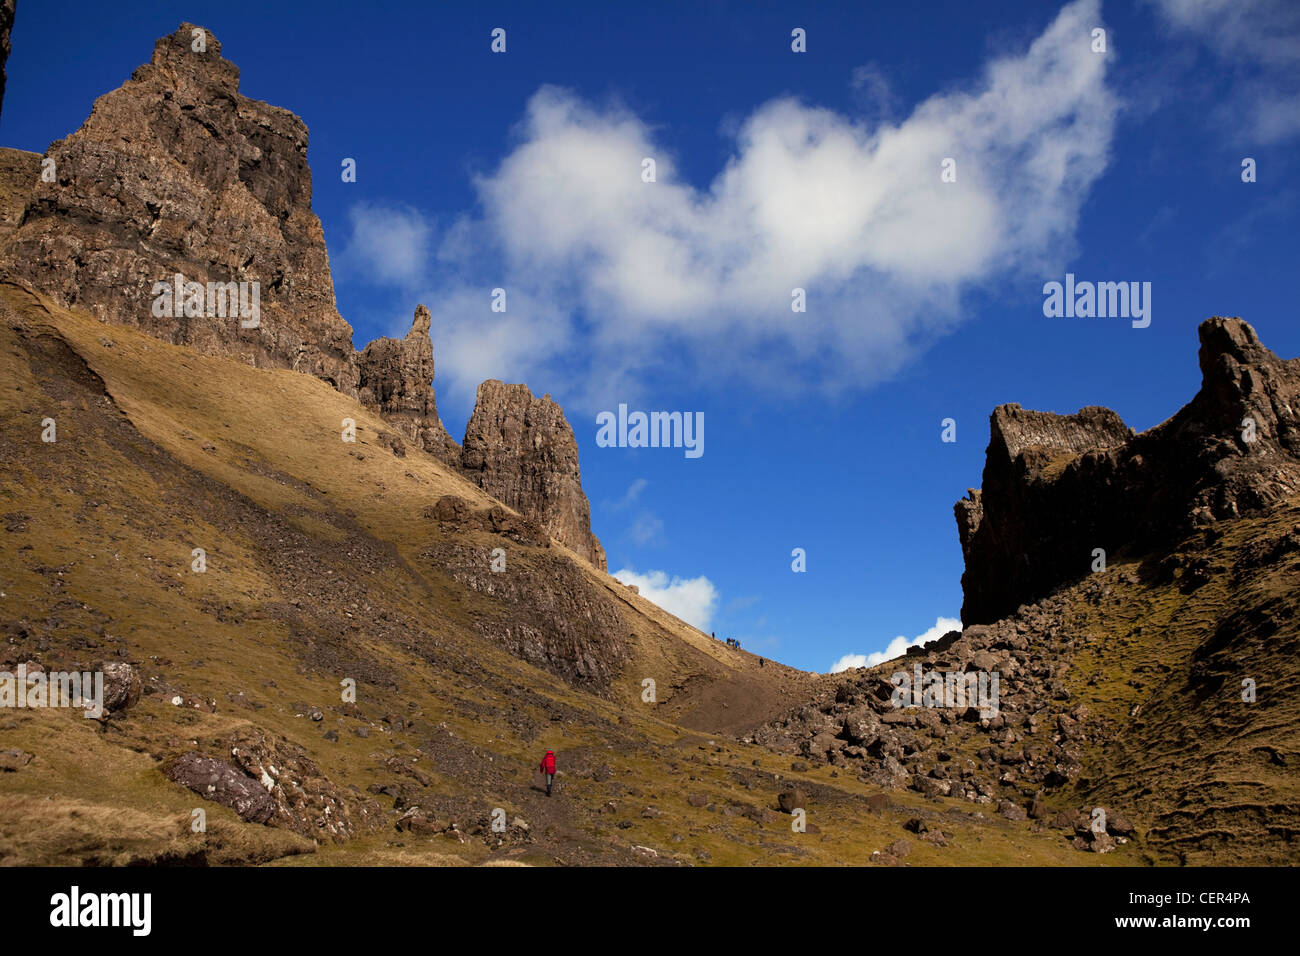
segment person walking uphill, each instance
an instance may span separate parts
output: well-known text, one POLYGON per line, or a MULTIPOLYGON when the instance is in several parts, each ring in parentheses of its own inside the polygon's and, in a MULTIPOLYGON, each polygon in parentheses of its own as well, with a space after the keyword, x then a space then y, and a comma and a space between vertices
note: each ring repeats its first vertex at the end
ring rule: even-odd
POLYGON ((556 770, 555 756, 552 750, 548 749, 539 768, 542 774, 544 774, 546 779, 546 791, 548 798, 551 794, 553 781, 556 770))

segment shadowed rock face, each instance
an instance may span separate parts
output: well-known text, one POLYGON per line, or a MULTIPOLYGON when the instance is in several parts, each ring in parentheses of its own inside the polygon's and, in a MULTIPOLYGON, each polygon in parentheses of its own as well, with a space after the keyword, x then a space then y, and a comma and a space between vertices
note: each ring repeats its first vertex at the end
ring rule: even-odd
POLYGON ((2 109, 6 77, 5 66, 11 48, 10 41, 10 34, 15 16, 16 0, 0 0, 0 107, 2 109))
POLYGON ((0 147, 0 248, 21 222, 32 186, 41 175, 41 154, 0 147))
POLYGON ((598 540, 590 532, 590 505, 581 485, 577 443, 560 407, 547 395, 538 400, 525 385, 489 380, 479 386, 475 408, 466 430, 462 462, 465 475, 494 497, 515 509, 536 518, 551 536, 572 549, 598 568, 606 570, 605 554, 598 540))
POLYGON ((1110 554, 1125 548, 1141 554, 1172 545, 1197 527, 1265 508, 1300 489, 1300 359, 1283 361, 1262 345, 1251 327, 1240 319, 1213 317, 1200 325, 1202 387, 1193 400, 1168 421, 1137 436, 1110 410, 1094 407, 1066 416, 1022 410, 1018 405, 999 406, 993 413, 982 488, 956 504, 955 513, 965 561, 963 619, 966 624, 989 623, 1090 572, 1096 547, 1110 554))
POLYGON ((39 157, 17 151, 0 153, 0 275, 28 284, 65 306, 85 309, 108 323, 134 326, 164 341, 266 367, 288 368, 312 374, 381 413, 405 439, 468 473, 473 480, 603 569, 604 553, 590 531, 589 505, 580 485, 576 442, 560 408, 548 398, 536 401, 526 387, 486 383, 470 425, 465 456, 437 417, 429 310, 420 305, 405 339, 381 338, 355 353, 350 325, 338 314, 321 225, 312 208, 306 125, 289 111, 240 95, 238 67, 221 57, 221 44, 210 32, 188 23, 157 41, 151 62, 139 67, 124 86, 99 98, 80 130, 48 147, 45 157, 54 160, 54 182, 41 181, 39 157), (260 290, 259 327, 244 328, 238 315, 208 315, 206 297, 195 315, 155 309, 155 283, 173 284, 175 274, 197 283, 257 282, 260 290))

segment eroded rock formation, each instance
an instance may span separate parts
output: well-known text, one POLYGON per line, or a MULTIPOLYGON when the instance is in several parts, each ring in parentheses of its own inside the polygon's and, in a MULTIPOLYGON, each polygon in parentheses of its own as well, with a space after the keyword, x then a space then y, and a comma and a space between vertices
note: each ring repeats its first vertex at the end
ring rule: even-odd
POLYGON ((590 505, 581 485, 577 441, 559 406, 547 394, 538 400, 525 385, 489 380, 479 386, 475 409, 466 429, 462 459, 464 474, 490 494, 511 507, 536 518, 551 536, 572 549, 598 568, 606 570, 605 554, 598 540, 590 532, 590 505))
POLYGON ((41 174, 41 154, 14 149, 0 148, 0 247, 21 222, 31 188, 41 174))
POLYGON ((1265 508, 1300 488, 1300 359, 1283 361, 1262 345, 1251 326, 1237 318, 1213 317, 1200 325, 1202 387, 1192 401, 1169 420, 1141 434, 1133 434, 1113 411, 1092 406, 1070 416, 1026 411, 1015 405, 1000 406, 993 413, 982 486, 954 506, 965 561, 963 619, 966 624, 989 623, 1089 572, 1098 547, 1111 554, 1123 548, 1139 554, 1176 542, 1197 527, 1265 508))
POLYGON ((367 345, 357 358, 359 397, 363 403, 376 408, 410 441, 455 467, 460 462, 460 447, 447 432, 437 413, 435 396, 431 383, 434 377, 433 349, 429 333, 431 317, 427 307, 418 305, 412 327, 404 339, 380 338, 367 345))
POLYGON ((525 386, 486 382, 469 426, 464 454, 439 420, 433 388, 434 362, 429 312, 422 304, 405 339, 379 338, 359 353, 353 350, 351 327, 337 311, 322 227, 311 207, 311 174, 307 161, 307 128, 297 115, 239 94, 239 69, 221 56, 221 43, 209 31, 188 22, 155 44, 151 62, 140 67, 122 87, 99 98, 80 130, 50 146, 43 158, 53 160, 53 182, 41 177, 41 156, 6 150, 0 160, 0 276, 25 283, 65 306, 85 309, 108 323, 134 326, 162 340, 265 367, 289 368, 315 375, 382 414, 406 441, 439 457, 603 569, 604 552, 590 530, 589 505, 580 483, 576 442, 560 408, 548 398, 536 400, 525 386), (232 309, 223 290, 213 297, 209 283, 242 283, 258 287, 256 322, 232 309), (203 285, 198 301, 176 279, 203 285))
POLYGON ((138 68, 122 87, 99 98, 82 128, 64 140, 53 142, 44 156, 54 161, 54 181, 35 180, 20 227, 11 235, 4 257, 3 270, 67 305, 84 308, 108 322, 139 327, 161 339, 211 353, 232 355, 260 366, 295 368, 325 378, 344 392, 356 393, 351 328, 337 313, 321 225, 311 208, 306 125, 290 112, 240 95, 238 67, 221 57, 218 38, 191 24, 156 42, 151 62, 138 68), (258 282, 260 325, 244 329, 238 317, 209 315, 208 309, 160 308, 154 283, 171 283, 177 272, 193 282, 258 282))

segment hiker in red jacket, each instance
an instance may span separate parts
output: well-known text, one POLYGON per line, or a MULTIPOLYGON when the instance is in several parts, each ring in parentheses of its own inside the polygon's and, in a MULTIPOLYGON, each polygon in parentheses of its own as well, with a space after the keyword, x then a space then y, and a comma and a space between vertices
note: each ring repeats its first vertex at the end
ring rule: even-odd
POLYGON ((545 775, 546 781, 546 791, 548 798, 551 794, 553 780, 556 770, 555 757, 553 751, 548 749, 540 766, 540 771, 545 775))

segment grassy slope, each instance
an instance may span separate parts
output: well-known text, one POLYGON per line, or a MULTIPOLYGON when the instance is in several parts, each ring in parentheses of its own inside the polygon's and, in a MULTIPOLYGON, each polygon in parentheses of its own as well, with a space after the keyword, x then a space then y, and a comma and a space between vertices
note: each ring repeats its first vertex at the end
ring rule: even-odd
MULTIPOLYGON (((1300 497, 1267 513, 1226 523, 1184 541, 1167 556, 1113 560, 1106 571, 1063 589, 1064 607, 1050 622, 1057 635, 1033 633, 1039 662, 1055 662, 1069 696, 1066 700, 1047 702, 1039 732, 1023 737, 1022 743, 1042 745, 1057 733, 1056 718, 1082 702, 1090 709, 1089 726, 1101 729, 1083 744, 1083 772, 1075 783, 1045 793, 1046 819, 1060 811, 1097 807, 1118 809, 1138 826, 1138 837, 1123 852, 1127 862, 1203 865, 1296 864, 1300 819, 1300 702, 1294 691, 1300 683, 1300 497), (1243 701, 1242 682, 1248 678, 1256 682, 1256 701, 1243 701)), ((960 726, 940 744, 955 760, 974 760, 991 741, 990 735, 960 726)), ((870 670, 884 679, 911 662, 891 661, 870 670)), ((826 676, 814 692, 833 693, 841 678, 826 676)), ((1018 795, 1026 807, 1036 784, 1018 795)))
MULTIPOLYGON (((913 840, 907 863, 1141 863, 1136 852, 1084 857, 1055 834, 983 814, 974 805, 892 793, 893 808, 873 813, 864 799, 880 792, 824 766, 795 773, 789 759, 743 743, 734 736, 798 701, 815 678, 727 650, 584 564, 582 573, 614 599, 631 636, 632 659, 606 697, 580 691, 502 651, 470 625, 493 601, 456 583, 419 555, 441 532, 421 511, 445 492, 488 506, 492 501, 421 452, 399 458, 375 443, 382 421, 311 377, 206 357, 51 306, 21 289, 0 287, 0 353, 4 530, 0 557, 9 658, 60 667, 123 656, 158 690, 101 728, 69 712, 23 710, 0 715, 0 749, 16 747, 36 755, 24 769, 0 775, 0 860, 7 863, 160 861, 453 864, 502 859, 540 863, 638 863, 633 845, 650 846, 664 862, 862 864, 900 838, 907 818, 925 814, 951 836, 946 848, 913 840), (158 760, 195 746, 217 754, 233 735, 250 729, 298 743, 360 808, 370 799, 372 825, 340 845, 248 823, 163 778, 158 760), (366 789, 399 781, 415 787, 418 804, 470 828, 499 806, 529 822, 529 832, 467 842, 395 832, 389 800, 366 789), (794 834, 785 815, 761 815, 790 780, 808 788, 810 833, 794 834), (562 771, 557 799, 539 793, 532 769, 546 746, 557 749, 562 771), (427 787, 393 773, 393 756, 429 773, 427 787), (338 680, 358 679, 357 709, 340 707, 338 680), (190 810, 202 804, 209 815, 206 835, 189 833, 190 810), (58 443, 41 444, 39 423, 47 414, 58 421, 58 443), (660 704, 639 700, 643 676, 656 678, 660 704), (358 444, 338 441, 344 416, 358 423, 358 444), (208 572, 189 571, 193 547, 207 549, 208 572), (305 704, 323 710, 320 723, 303 716, 305 704)), ((543 560, 537 549, 509 546, 511 566, 543 560)), ((477 532, 465 540, 485 553, 503 539, 477 532)))
POLYGON ((1133 582, 1121 580, 1101 602, 1086 606, 1089 640, 1076 658, 1069 682, 1076 694, 1087 696, 1094 711, 1112 718, 1120 730, 1090 754, 1087 791, 1096 803, 1123 801, 1147 827, 1151 850, 1186 864, 1295 863, 1300 857, 1295 841, 1300 834, 1300 703, 1295 694, 1300 675, 1300 498, 1266 514, 1223 524, 1210 543, 1201 535, 1184 542, 1171 558, 1131 568, 1133 582), (1243 701, 1243 680, 1256 682, 1256 701, 1243 701), (1260 553, 1289 538, 1294 545, 1262 558, 1260 553), (1198 563, 1208 572, 1197 578, 1198 563))

